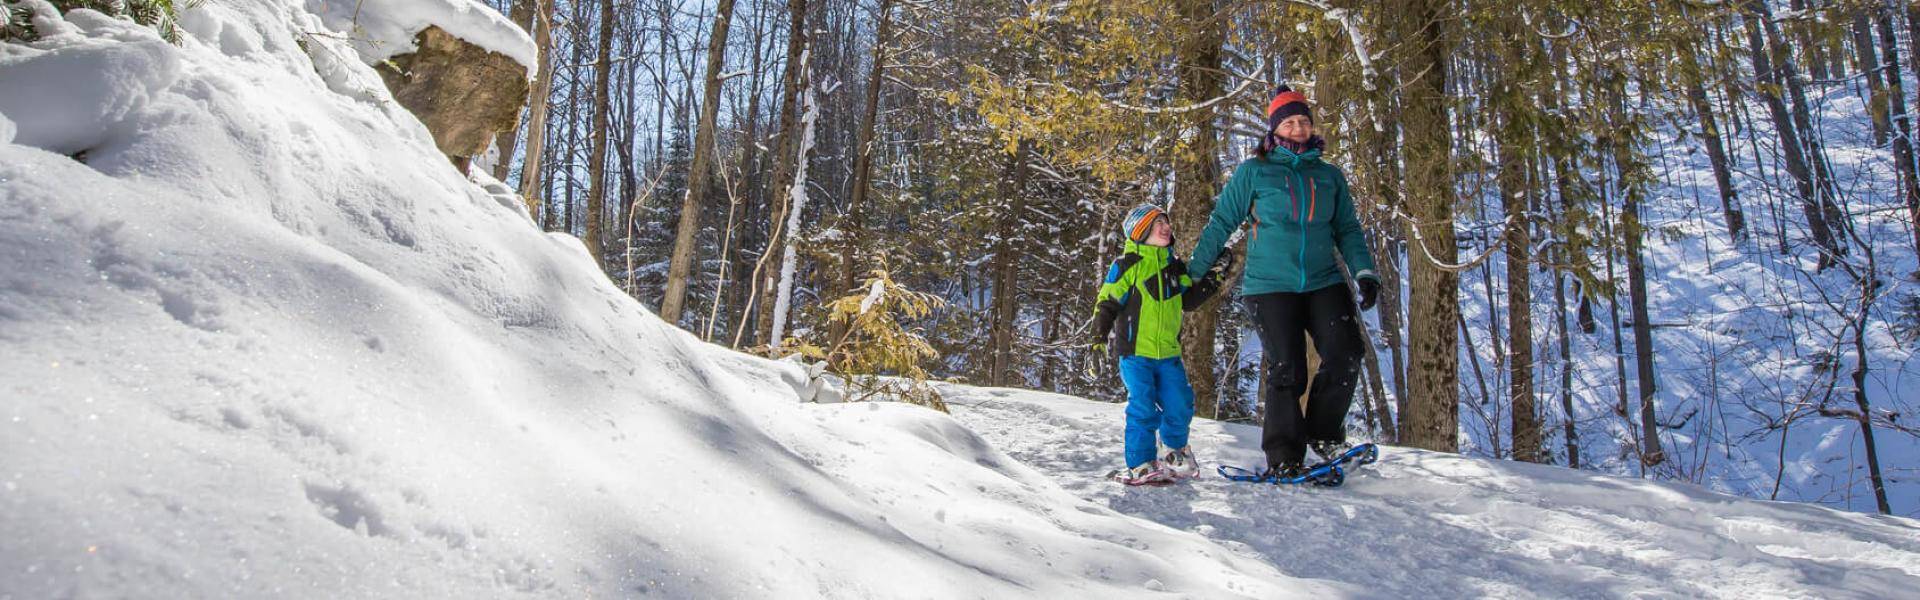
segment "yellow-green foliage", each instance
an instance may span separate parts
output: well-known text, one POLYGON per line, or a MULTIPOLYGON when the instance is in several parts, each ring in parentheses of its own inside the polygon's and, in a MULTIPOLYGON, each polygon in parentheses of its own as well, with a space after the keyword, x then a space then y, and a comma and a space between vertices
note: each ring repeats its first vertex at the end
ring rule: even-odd
POLYGON ((1151 0, 1070 0, 1001 20, 997 33, 1007 55, 1021 58, 967 66, 964 89, 948 92, 949 102, 972 104, 1009 154, 1022 139, 1031 141, 1056 164, 1087 171, 1090 176, 1109 183, 1139 181, 1171 156, 1185 137, 1175 133, 1183 124, 1180 113, 1161 111, 1171 102, 1178 80, 1174 73, 1177 44, 1193 34, 1191 25, 1182 21, 1163 2, 1151 0))
POLYGON ((938 393, 928 385, 929 374, 922 365, 937 358, 938 354, 919 329, 907 327, 906 322, 924 318, 946 304, 938 296, 906 289, 893 281, 885 268, 874 270, 860 292, 841 297, 827 304, 832 322, 844 326, 846 333, 823 352, 817 347, 803 347, 802 351, 818 359, 827 360, 835 372, 847 378, 850 386, 850 400, 864 400, 879 397, 896 399, 946 412, 946 408, 938 393))

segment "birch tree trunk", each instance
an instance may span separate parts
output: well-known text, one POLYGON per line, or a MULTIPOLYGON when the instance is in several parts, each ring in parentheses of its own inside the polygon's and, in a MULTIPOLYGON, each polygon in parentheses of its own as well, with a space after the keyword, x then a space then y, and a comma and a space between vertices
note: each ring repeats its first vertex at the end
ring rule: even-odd
MULTIPOLYGON (((795 170, 792 182, 787 192, 788 202, 785 227, 784 246, 781 256, 778 284, 772 303, 772 321, 767 343, 777 357, 781 341, 785 334, 797 264, 796 240, 807 200, 807 155, 814 143, 814 133, 819 114, 815 88, 808 84, 804 97, 805 114, 801 118, 800 129, 796 145, 795 170)), ((795 80, 808 81, 807 67, 803 66, 795 80)))

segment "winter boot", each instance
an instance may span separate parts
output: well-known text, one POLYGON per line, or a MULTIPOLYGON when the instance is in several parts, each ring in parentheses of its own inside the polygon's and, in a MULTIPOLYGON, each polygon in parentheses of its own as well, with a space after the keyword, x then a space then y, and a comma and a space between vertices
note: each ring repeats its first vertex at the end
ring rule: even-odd
POLYGON ((1320 459, 1321 464, 1330 463, 1341 457, 1353 447, 1341 441, 1322 440, 1312 442, 1308 445, 1320 459))
POLYGON ((1301 462, 1284 462, 1276 465, 1270 465, 1268 469, 1260 474, 1262 478, 1270 480, 1283 481, 1296 478, 1307 472, 1301 462))
POLYGON ((1177 479, 1176 475, 1167 469, 1158 461, 1150 461, 1129 469, 1114 472, 1111 477, 1116 481, 1131 486, 1154 485, 1164 485, 1172 483, 1177 479))
POLYGON ((1176 449, 1169 450, 1160 462, 1166 469, 1174 475, 1181 478, 1190 478, 1198 475, 1200 466, 1188 446, 1176 449))

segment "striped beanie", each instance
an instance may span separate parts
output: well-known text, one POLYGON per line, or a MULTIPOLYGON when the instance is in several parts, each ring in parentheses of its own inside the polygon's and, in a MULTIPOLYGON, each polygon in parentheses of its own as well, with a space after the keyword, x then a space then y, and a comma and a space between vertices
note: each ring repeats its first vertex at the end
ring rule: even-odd
POLYGON ((1123 221, 1122 226, 1122 233, 1130 240, 1136 243, 1144 243, 1151 231, 1154 220, 1165 217, 1165 213, 1156 206, 1149 204, 1137 207, 1131 210, 1123 221))

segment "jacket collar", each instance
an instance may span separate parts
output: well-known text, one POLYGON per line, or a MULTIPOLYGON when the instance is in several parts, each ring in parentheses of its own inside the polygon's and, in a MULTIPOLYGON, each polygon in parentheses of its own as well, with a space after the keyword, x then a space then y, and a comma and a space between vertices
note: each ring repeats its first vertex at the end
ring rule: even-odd
POLYGON ((1314 148, 1298 153, 1281 146, 1275 146, 1265 155, 1269 161, 1297 168, 1307 163, 1319 162, 1321 158, 1321 149, 1314 148))
POLYGON ((1151 245, 1127 240, 1125 247, 1126 252, 1138 254, 1145 258, 1157 259, 1163 261, 1171 254, 1168 247, 1151 245))

